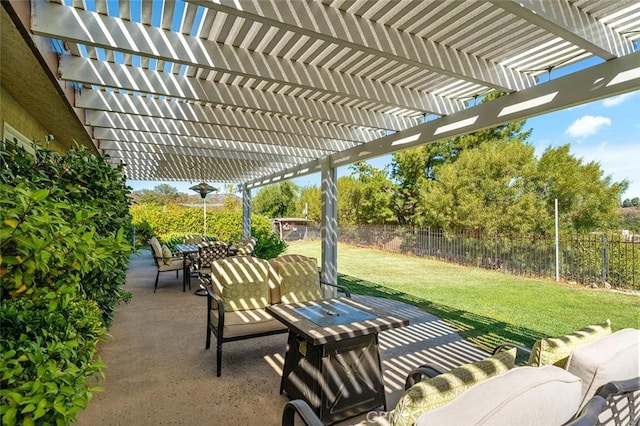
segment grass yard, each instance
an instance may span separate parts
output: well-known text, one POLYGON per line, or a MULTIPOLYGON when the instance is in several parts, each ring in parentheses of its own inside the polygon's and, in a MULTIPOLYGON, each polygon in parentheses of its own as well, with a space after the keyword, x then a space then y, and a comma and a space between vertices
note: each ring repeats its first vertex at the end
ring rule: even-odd
MULTIPOLYGON (((391 298, 415 305, 442 318, 458 330, 462 336, 482 349, 489 351, 502 341, 509 341, 531 346, 535 340, 541 337, 561 335, 572 332, 585 326, 610 319, 614 330, 631 327, 640 329, 640 295, 592 289, 537 279, 523 278, 478 268, 460 266, 429 259, 401 255, 347 245, 338 244, 338 261, 339 283, 348 287, 355 293, 391 298)), ((290 242, 287 253, 301 254, 321 259, 321 245, 319 241, 290 242)))

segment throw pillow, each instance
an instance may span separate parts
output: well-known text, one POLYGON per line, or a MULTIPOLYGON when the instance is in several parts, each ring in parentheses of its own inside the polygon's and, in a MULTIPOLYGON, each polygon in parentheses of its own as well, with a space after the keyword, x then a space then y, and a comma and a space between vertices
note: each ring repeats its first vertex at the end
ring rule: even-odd
POLYGON ((213 262, 211 266, 215 292, 223 298, 225 303, 225 311, 239 311, 259 309, 265 308, 268 304, 269 298, 269 288, 267 279, 268 269, 268 261, 261 259, 244 256, 235 256, 213 262))
POLYGON ((170 250, 167 245, 163 245, 162 247, 162 251, 163 261, 165 265, 167 265, 171 264, 172 260, 172 254, 170 250))
POLYGON ((504 373, 514 367, 515 362, 516 348, 499 353, 483 360, 474 363, 466 364, 430 379, 419 382, 404 392, 392 414, 391 421, 391 426, 411 426, 422 414, 448 403, 475 384, 497 375, 504 373))
POLYGON ((314 259, 305 261, 285 262, 275 262, 275 268, 277 273, 280 277, 280 290, 282 303, 291 303, 318 300, 323 298, 322 289, 320 285, 317 265, 314 259))
POLYGON ((541 339, 535 342, 527 365, 538 367, 545 365, 555 365, 564 369, 569 357, 573 350, 588 344, 603 337, 611 334, 610 320, 607 319, 604 323, 586 327, 573 333, 567 335, 550 338, 541 339))

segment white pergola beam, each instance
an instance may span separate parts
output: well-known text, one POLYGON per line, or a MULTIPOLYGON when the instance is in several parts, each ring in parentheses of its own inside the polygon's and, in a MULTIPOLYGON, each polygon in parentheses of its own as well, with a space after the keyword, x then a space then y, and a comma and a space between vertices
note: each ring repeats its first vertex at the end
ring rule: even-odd
POLYGON ((156 154, 179 155, 193 157, 197 159, 205 158, 209 157, 214 158, 252 161, 277 166, 276 168, 289 167, 301 163, 303 159, 298 158, 298 162, 293 156, 281 156, 270 154, 258 154, 251 152, 191 147, 174 146, 161 143, 157 143, 153 140, 149 140, 142 142, 120 140, 118 141, 110 141, 100 142, 100 149, 104 149, 105 153, 121 152, 135 152, 142 155, 151 154, 156 154))
MULTIPOLYGON (((141 131, 98 127, 94 129, 94 138, 100 141, 125 141, 177 147, 186 150, 192 149, 197 150, 204 149, 214 151, 220 150, 229 151, 247 152, 259 154, 267 154, 267 158, 271 155, 298 158, 294 163, 299 163, 301 159, 309 160, 327 155, 327 151, 314 150, 276 145, 270 145, 257 143, 196 136, 189 136, 141 131)), ((102 142, 99 148, 105 148, 102 142)))
POLYGON ((164 100, 139 96, 92 90, 83 90, 76 98, 76 106, 89 110, 103 111, 160 118, 175 119, 194 122, 209 122, 221 125, 285 133, 295 135, 318 137, 331 141, 326 147, 333 150, 340 150, 376 139, 382 134, 377 131, 368 131, 362 128, 343 126, 269 114, 239 110, 216 108, 210 105, 205 105, 164 100))
POLYGON ((606 60, 613 59, 634 52, 634 42, 626 39, 603 23, 599 21, 570 3, 565 1, 513 0, 490 0, 493 4, 523 19, 556 35, 589 52, 606 60))
POLYGON ((96 129, 103 128, 161 133, 182 136, 185 140, 191 137, 243 142, 257 145, 255 149, 259 151, 278 153, 289 155, 297 155, 316 158, 337 151, 337 149, 329 149, 326 145, 331 141, 315 138, 272 132, 236 127, 231 127, 205 123, 196 123, 187 121, 137 116, 118 113, 111 113, 100 111, 88 110, 86 114, 86 124, 91 125, 96 129), (283 152, 285 148, 287 153, 283 152))
MULTIPOLYGON (((640 89, 640 51, 548 82, 532 88, 504 96, 461 112, 437 119, 396 134, 381 138, 376 141, 328 156, 335 167, 366 160, 393 152, 426 144, 514 121, 519 120, 640 89)), ((287 179, 291 176, 297 177, 318 171, 318 161, 313 161, 266 177, 246 182, 249 188, 260 186, 265 182, 272 183, 287 179)))
POLYGON ((281 2, 277 0, 250 1, 246 0, 185 0, 191 3, 197 4, 215 10, 318 39, 413 66, 508 92, 524 89, 535 84, 535 78, 489 61, 383 25, 313 1, 281 2))
POLYGON ((199 68, 232 73, 236 75, 253 77, 267 81, 314 90, 393 107, 399 107, 423 113, 444 115, 464 109, 463 102, 363 78, 289 60, 220 44, 215 42, 96 13, 39 0, 32 0, 36 8, 31 30, 36 34, 81 44, 134 54, 199 68))
POLYGON ((62 80, 106 87, 119 88, 127 90, 208 103, 246 108, 291 115, 298 117, 322 120, 349 125, 356 125, 379 129, 403 130, 414 126, 416 121, 396 116, 323 102, 224 84, 212 84, 205 80, 151 71, 131 66, 121 65, 91 59, 62 55, 59 69, 62 80))

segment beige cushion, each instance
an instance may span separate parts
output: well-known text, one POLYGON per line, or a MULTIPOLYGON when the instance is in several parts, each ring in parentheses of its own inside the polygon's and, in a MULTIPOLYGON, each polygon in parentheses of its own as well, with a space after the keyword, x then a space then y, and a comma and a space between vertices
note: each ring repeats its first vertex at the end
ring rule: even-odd
POLYGON ((164 264, 167 265, 171 264, 172 260, 172 254, 168 246, 167 245, 163 245, 162 248, 162 256, 164 264))
POLYGON ((640 348, 640 330, 632 329, 624 329, 577 349, 572 352, 567 365, 567 371, 582 379, 582 407, 593 396, 599 387, 608 382, 615 380, 621 380, 640 377, 640 362, 639 358, 640 348))
MULTIPOLYGON (((265 332, 281 330, 286 330, 287 327, 277 320, 272 317, 263 309, 258 309, 246 311, 227 312, 225 308, 225 322, 223 332, 223 337, 228 338, 249 335, 265 332)), ((212 310, 212 317, 213 325, 217 327, 218 319, 218 310, 212 310)))
POLYGON ((532 348, 532 352, 529 359, 528 364, 532 366, 555 365, 559 367, 564 368, 572 351, 603 337, 611 334, 610 320, 606 320, 604 323, 590 326, 570 334, 553 338, 547 338, 536 341, 532 348))
MULTIPOLYGON (((152 237, 149 241, 155 258, 161 258, 162 256, 162 248, 159 242, 156 237, 152 237)), ((163 262, 158 262, 161 263, 163 262)))
POLYGON ((514 366, 516 350, 514 349, 507 351, 501 352, 486 359, 474 363, 466 364, 430 379, 419 382, 404 392, 393 413, 391 420, 393 426, 411 426, 422 414, 448 403, 469 388, 477 383, 510 370, 514 366))
POLYGON ((320 285, 318 270, 315 260, 311 259, 312 260, 293 262, 275 262, 274 265, 276 272, 280 277, 280 290, 282 303, 289 303, 302 302, 322 299, 323 294, 320 285))
MULTIPOLYGON (((279 265, 287 263, 312 262, 315 268, 313 277, 311 276, 309 264, 303 265, 302 268, 307 270, 305 274, 306 277, 301 280, 300 284, 307 280, 315 280, 320 296, 316 298, 314 289, 307 297, 311 298, 307 300, 316 300, 322 298, 322 289, 319 284, 319 279, 316 259, 296 254, 290 254, 281 256, 269 260, 271 268, 269 278, 269 283, 271 291, 271 304, 283 303, 281 285, 282 287, 283 276, 277 271, 284 267, 279 265)), ((287 287, 287 291, 295 291, 295 285, 290 287, 290 283, 285 283, 285 287, 287 287)), ((286 298, 290 304, 291 299, 295 299, 296 293, 286 298)), ((289 271, 291 275, 295 273, 295 268, 289 271)))
POLYGON ((552 366, 538 367, 518 367, 482 382, 470 388, 449 404, 420 416, 415 425, 538 425, 543 426, 564 424, 571 419, 578 410, 581 391, 581 382, 579 378, 558 367, 552 366))
POLYGON ((269 286, 267 280, 269 263, 265 260, 248 256, 236 256, 211 262, 211 274, 214 292, 224 300, 225 306, 225 311, 238 311, 265 308, 269 303, 269 286))
POLYGON ((167 271, 179 270, 183 269, 184 264, 182 259, 171 259, 169 264, 161 263, 159 264, 158 269, 160 272, 167 271))

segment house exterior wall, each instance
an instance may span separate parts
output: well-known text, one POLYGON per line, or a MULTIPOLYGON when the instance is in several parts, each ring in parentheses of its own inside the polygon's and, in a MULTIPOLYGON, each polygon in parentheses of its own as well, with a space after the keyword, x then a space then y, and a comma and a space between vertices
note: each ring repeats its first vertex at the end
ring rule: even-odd
MULTIPOLYGON (((34 141, 40 147, 47 147, 45 140, 45 136, 51 133, 43 126, 25 109, 18 102, 4 87, 0 87, 0 130, 4 141, 4 124, 7 123, 31 141, 34 141)), ((55 139, 48 144, 48 149, 62 153, 66 151, 65 147, 55 139)))

